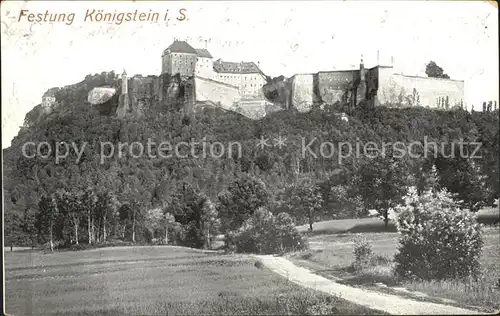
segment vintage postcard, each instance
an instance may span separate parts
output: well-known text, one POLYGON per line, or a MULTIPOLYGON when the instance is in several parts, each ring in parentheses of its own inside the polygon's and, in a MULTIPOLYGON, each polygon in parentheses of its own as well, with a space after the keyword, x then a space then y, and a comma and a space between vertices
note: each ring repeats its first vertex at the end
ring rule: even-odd
POLYGON ((499 313, 500 307, 499 58, 498 3, 491 1, 1 1, 3 292, 3 312, 8 315, 329 315, 387 314, 424 315, 499 313))

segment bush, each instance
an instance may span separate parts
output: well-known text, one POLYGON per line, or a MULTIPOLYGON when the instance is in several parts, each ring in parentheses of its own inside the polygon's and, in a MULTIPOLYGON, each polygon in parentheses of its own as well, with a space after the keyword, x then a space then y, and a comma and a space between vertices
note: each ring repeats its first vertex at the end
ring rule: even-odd
POLYGON ((276 216, 264 208, 259 208, 252 217, 248 219, 238 231, 226 235, 226 246, 229 250, 233 248, 236 252, 251 253, 259 253, 268 254, 292 251, 304 250, 308 248, 307 240, 298 232, 290 215, 286 213, 281 213, 276 216))
POLYGON ((456 203, 446 191, 435 193, 428 191, 418 197, 416 189, 412 188, 405 199, 405 204, 397 207, 396 210, 399 214, 397 224, 400 235, 400 244, 399 251, 395 257, 396 266, 395 271, 397 275, 404 278, 431 279, 449 279, 475 277, 479 276, 480 266, 479 260, 483 244, 481 234, 481 227, 477 222, 471 212, 459 209, 456 203))
POLYGON ((360 239, 355 241, 354 249, 353 251, 355 260, 353 264, 354 269, 357 270, 361 270, 366 267, 370 265, 372 257, 373 252, 372 251, 372 246, 365 240, 360 239))

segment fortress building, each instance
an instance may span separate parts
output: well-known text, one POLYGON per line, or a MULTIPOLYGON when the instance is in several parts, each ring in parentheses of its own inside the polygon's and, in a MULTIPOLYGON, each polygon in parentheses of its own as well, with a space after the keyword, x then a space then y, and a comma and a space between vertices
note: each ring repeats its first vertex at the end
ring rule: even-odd
POLYGON ((42 97, 42 107, 47 108, 47 107, 51 107, 56 101, 56 99, 54 93, 50 92, 45 94, 42 97))
POLYGON ((463 107, 464 93, 464 81, 429 77, 410 76, 395 72, 393 66, 379 65, 366 69, 362 58, 359 69, 349 70, 321 71, 317 73, 297 74, 288 79, 287 84, 290 91, 290 97, 285 107, 293 107, 301 111, 308 111, 314 103, 334 104, 338 102, 350 105, 354 107, 365 101, 374 106, 382 105, 391 106, 395 105, 408 106, 420 106, 447 109, 451 109, 455 107, 463 107))
POLYGON ((230 100, 219 97, 212 101, 230 104, 234 100, 238 100, 242 98, 253 98, 262 97, 261 89, 265 82, 266 76, 254 62, 229 62, 219 59, 215 61, 209 51, 205 48, 194 48, 185 41, 176 40, 163 52, 162 59, 162 72, 171 75, 179 74, 188 77, 194 76, 201 85, 200 89, 196 91, 202 99, 210 95, 226 92, 233 96, 230 100), (213 91, 207 91, 207 84, 211 87, 213 91), (229 91, 234 89, 238 91, 229 91))

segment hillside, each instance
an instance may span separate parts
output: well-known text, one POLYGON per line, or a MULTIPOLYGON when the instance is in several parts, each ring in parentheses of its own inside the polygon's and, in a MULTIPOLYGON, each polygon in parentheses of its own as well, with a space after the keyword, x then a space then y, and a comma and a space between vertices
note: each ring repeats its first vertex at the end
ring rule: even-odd
MULTIPOLYGON (((280 192, 298 177, 310 177, 320 185, 325 194, 324 213, 347 217, 359 216, 353 210, 341 215, 338 197, 328 193, 333 188, 342 188, 344 196, 361 201, 364 210, 383 207, 384 200, 400 194, 393 188, 402 185, 423 185, 434 164, 438 169, 440 186, 458 195, 466 207, 474 209, 480 205, 491 204, 499 194, 498 169, 499 120, 497 112, 438 111, 424 108, 395 109, 391 108, 358 109, 347 122, 343 121, 330 109, 299 113, 293 110, 277 112, 257 121, 250 120, 236 113, 210 108, 199 110, 193 118, 188 118, 164 105, 157 103, 147 109, 143 117, 127 117, 120 119, 112 115, 117 99, 113 99, 102 108, 91 107, 86 98, 92 88, 104 85, 118 87, 115 74, 90 75, 80 83, 60 89, 56 92, 57 105, 49 114, 41 115, 39 105, 26 115, 25 125, 14 139, 10 148, 4 149, 4 189, 6 214, 18 214, 20 219, 27 213, 36 212, 41 198, 62 189, 69 192, 91 188, 98 193, 112 192, 121 204, 126 204, 132 191, 137 195, 143 209, 164 205, 180 182, 188 183, 196 187, 213 201, 217 200, 218 194, 243 173, 259 178, 264 182, 274 201, 278 201, 280 192), (337 150, 339 144, 349 142, 355 148, 356 144, 398 142, 406 144, 425 139, 445 144, 445 155, 425 158, 423 148, 416 150, 422 157, 416 158, 405 156, 397 159, 395 150, 390 150, 376 158, 348 156, 339 161, 337 152, 330 156, 331 145, 337 150), (226 150, 221 157, 202 156, 203 145, 198 145, 193 151, 186 145, 181 147, 179 157, 160 158, 160 142, 168 142, 172 145, 193 141, 206 143, 209 149, 214 142, 221 142, 226 150), (451 142, 482 142, 476 155, 482 155, 480 159, 447 157, 452 147, 451 142), (33 158, 22 157, 22 149, 25 142, 47 142, 53 149, 46 159, 37 155, 33 158), (119 158, 118 144, 140 142, 147 152, 149 138, 151 145, 151 155, 126 152, 119 158), (286 139, 285 146, 268 146, 263 149, 256 146, 258 138, 265 137, 271 145, 280 136, 286 139), (232 141, 241 144, 241 155, 235 150, 228 158, 228 148, 232 141), (67 156, 56 161, 56 143, 60 146, 60 155, 66 154, 66 147, 62 142, 68 145, 69 151, 67 156), (385 179, 384 185, 375 188, 375 179, 385 179), (390 170, 394 173, 389 175, 383 170, 390 170), (311 144, 304 152, 304 144, 311 144), (113 155, 108 150, 115 147, 113 155)), ((35 155, 35 146, 30 145, 30 153, 35 155)))

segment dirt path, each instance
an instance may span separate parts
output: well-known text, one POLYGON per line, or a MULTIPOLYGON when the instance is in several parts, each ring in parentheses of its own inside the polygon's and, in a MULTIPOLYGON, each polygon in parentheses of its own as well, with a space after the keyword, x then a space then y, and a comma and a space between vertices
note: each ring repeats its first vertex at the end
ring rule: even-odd
POLYGON ((256 257, 268 268, 274 272, 287 278, 292 282, 302 286, 320 291, 325 293, 337 295, 346 300, 374 309, 397 315, 406 314, 422 315, 467 314, 485 314, 478 311, 469 310, 457 307, 440 304, 418 301, 407 298, 352 287, 337 283, 333 281, 317 275, 306 269, 295 265, 290 261, 282 257, 277 257, 270 255, 257 255, 256 257))

